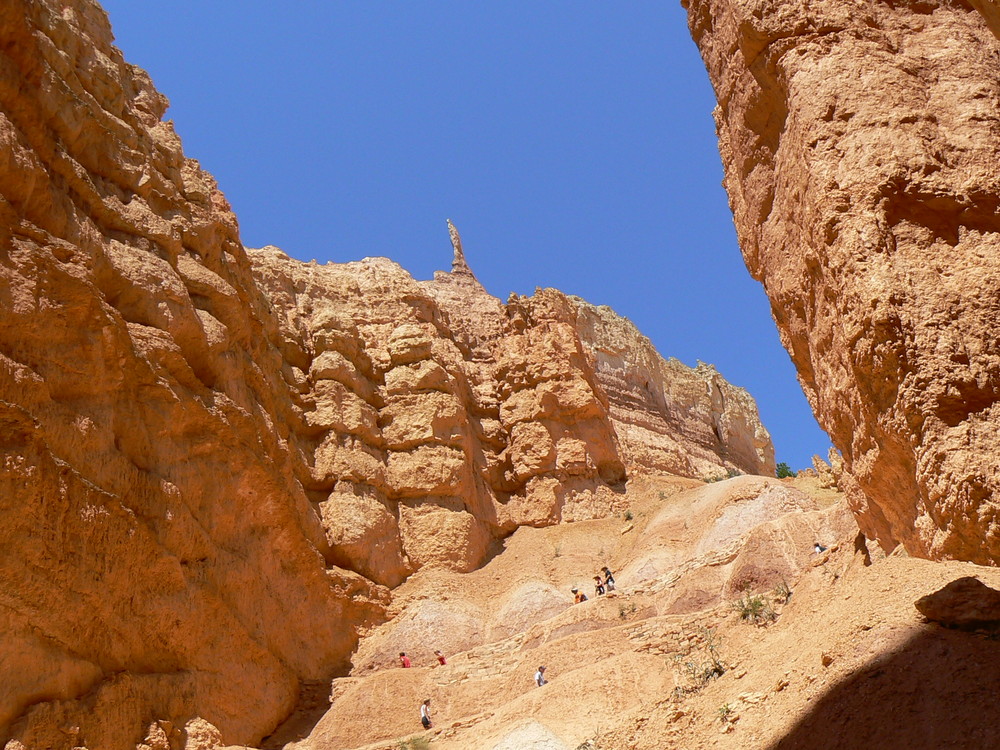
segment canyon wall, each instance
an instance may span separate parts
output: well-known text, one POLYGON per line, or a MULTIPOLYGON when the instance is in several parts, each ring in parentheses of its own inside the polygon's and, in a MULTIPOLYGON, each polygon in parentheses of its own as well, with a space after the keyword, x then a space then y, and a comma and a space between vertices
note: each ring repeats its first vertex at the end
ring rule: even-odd
POLYGON ((338 266, 297 263, 275 249, 245 250, 235 218, 212 178, 185 156, 170 123, 161 121, 168 102, 113 46, 108 17, 92 0, 10 0, 0 5, 0 593, 0 741, 33 748, 179 747, 217 729, 226 743, 255 743, 293 709, 302 684, 345 673, 361 632, 384 619, 394 585, 425 564, 467 571, 481 564, 512 529, 621 512, 623 485, 631 472, 670 472, 690 476, 773 471, 773 452, 752 400, 704 365, 693 371, 662 359, 628 322, 552 289, 502 302, 485 293, 464 261, 456 231, 453 271, 419 283, 393 262, 376 258, 338 266))
POLYGON ((476 569, 496 542, 517 527, 602 517, 625 510, 622 485, 629 473, 662 473, 711 479, 732 472, 774 474, 773 448, 747 393, 726 383, 709 365, 692 369, 662 358, 632 324, 612 312, 549 288, 529 297, 514 295, 505 303, 486 293, 469 268, 454 228, 455 256, 452 272, 438 272, 432 281, 418 282, 391 260, 370 258, 350 264, 303 264, 272 247, 249 251, 259 284, 279 312, 284 374, 296 400, 291 442, 305 469, 298 478, 319 512, 336 563, 391 587, 426 563, 464 571, 476 569))
POLYGON ((133 747, 152 718, 206 717, 229 738, 251 740, 272 727, 296 703, 299 683, 345 670, 362 626, 381 617, 388 594, 367 579, 329 564, 324 532, 299 482, 287 426, 294 404, 281 376, 278 326, 266 299, 256 288, 233 214, 211 177, 185 156, 171 125, 160 120, 168 104, 141 70, 127 64, 114 47, 106 16, 96 3, 11 0, 0 5, 0 334, 0 630, 0 741, 13 734, 30 747, 133 747))
POLYGON ((818 419, 844 457, 848 494, 862 530, 889 550, 900 542, 914 556, 1000 562, 1000 513, 996 439, 1000 418, 1000 217, 1000 50, 993 2, 977 2, 985 16, 961 0, 803 2, 799 0, 685 0, 691 32, 702 53, 719 102, 715 115, 727 187, 746 264, 765 287, 779 331, 818 419))

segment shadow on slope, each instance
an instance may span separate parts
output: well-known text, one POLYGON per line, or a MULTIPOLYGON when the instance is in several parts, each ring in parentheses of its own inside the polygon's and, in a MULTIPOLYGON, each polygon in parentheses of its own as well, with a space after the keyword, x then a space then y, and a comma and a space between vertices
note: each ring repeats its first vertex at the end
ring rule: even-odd
POLYGON ((263 750, 280 750, 288 744, 306 738, 330 707, 330 681, 305 681, 300 684, 299 697, 294 710, 275 730, 272 734, 262 740, 260 746, 263 750))
POLYGON ((876 747, 880 750, 938 750, 942 748, 996 748, 1000 740, 1000 642, 990 637, 927 624, 902 647, 875 660, 831 689, 795 727, 768 750, 798 750, 823 747, 857 748, 876 747))

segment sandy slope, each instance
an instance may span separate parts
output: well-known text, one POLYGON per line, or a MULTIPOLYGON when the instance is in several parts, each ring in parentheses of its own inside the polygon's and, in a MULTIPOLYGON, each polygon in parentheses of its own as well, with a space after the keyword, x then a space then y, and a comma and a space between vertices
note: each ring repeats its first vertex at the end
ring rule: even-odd
MULTIPOLYGON (((835 495, 803 493, 792 484, 752 476, 711 484, 673 478, 649 478, 631 483, 628 494, 632 517, 580 522, 542 529, 521 528, 486 566, 467 575, 424 569, 395 591, 395 618, 364 637, 352 676, 333 682, 330 710, 296 717, 270 743, 305 749, 397 748, 401 741, 424 736, 440 749, 576 748, 590 739, 603 748, 658 747, 671 736, 690 748, 702 743, 762 743, 803 712, 800 704, 815 689, 803 676, 812 662, 829 678, 846 659, 839 656, 825 670, 816 651, 829 607, 840 604, 847 578, 878 579, 879 571, 915 561, 889 560, 866 569, 850 543, 856 530, 835 495), (766 593, 786 581, 795 591, 775 624, 758 628, 741 621, 730 605, 744 589, 766 593), (619 592, 573 606, 568 589, 584 583, 605 563, 618 572, 619 592), (701 667, 710 659, 705 639, 712 640, 728 672, 694 692, 688 664, 701 667), (423 698, 431 698, 436 727, 425 735, 420 732, 418 707, 423 698), (536 689, 531 678, 538 664, 547 664, 551 684, 536 689), (738 719, 732 726, 718 722, 718 708, 728 702, 738 719), (414 669, 398 669, 395 655, 403 649, 413 657, 414 669), (755 718, 782 704, 782 722, 755 718), (449 655, 447 666, 432 666, 435 647, 449 655), (833 549, 818 558, 811 549, 817 539, 833 549), (789 683, 777 694, 772 690, 787 671, 789 683)), ((884 640, 871 640, 857 658, 890 646, 884 640)), ((876 639, 884 631, 872 626, 868 638, 876 639)))

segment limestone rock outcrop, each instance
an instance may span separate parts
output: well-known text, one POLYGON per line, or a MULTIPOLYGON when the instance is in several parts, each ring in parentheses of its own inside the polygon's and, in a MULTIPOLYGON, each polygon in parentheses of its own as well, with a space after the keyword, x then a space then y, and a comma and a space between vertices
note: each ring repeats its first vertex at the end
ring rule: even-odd
POLYGON ((754 400, 744 389, 731 385, 712 366, 700 362, 693 370, 675 359, 664 359, 648 339, 628 320, 614 313, 610 308, 594 306, 576 297, 570 297, 576 307, 577 323, 582 341, 594 360, 597 379, 608 395, 611 416, 626 462, 636 468, 699 478, 715 479, 725 475, 728 469, 771 476, 775 473, 774 449, 769 434, 759 421, 754 400))
POLYGON ((295 704, 300 682, 342 672, 365 624, 382 619, 387 593, 359 575, 327 563, 323 528, 296 476, 298 457, 289 450, 287 423, 294 404, 283 378, 276 319, 253 279, 234 216, 212 178, 184 156, 171 124, 160 120, 168 104, 143 72, 121 59, 103 11, 90 0, 11 0, 0 5, 0 399, 0 661, 0 742, 13 737, 28 747, 134 748, 153 719, 169 719, 177 726, 198 715, 232 741, 253 741, 272 728, 295 704))
POLYGON ((302 264, 273 247, 250 251, 257 280, 279 315, 284 374, 295 400, 295 418, 289 422, 292 451, 303 458, 299 479, 319 511, 334 562, 391 587, 419 568, 432 563, 465 572, 479 566, 494 543, 518 527, 600 517, 622 511, 621 486, 630 472, 656 472, 703 478, 738 472, 774 474, 773 448, 748 393, 726 383, 710 365, 692 369, 662 358, 632 324, 612 312, 549 288, 529 297, 514 295, 506 304, 488 294, 471 272, 454 226, 448 222, 456 255, 452 271, 420 283, 390 260, 370 258, 351 264, 302 264))
MULTIPOLYGON (((480 565, 514 529, 619 514, 629 472, 656 471, 696 477, 729 470, 771 473, 774 456, 751 399, 706 367, 693 371, 662 360, 629 323, 552 289, 502 302, 486 293, 470 269, 453 225, 453 270, 421 283, 385 258, 325 266, 295 262, 275 248, 249 251, 241 246, 236 219, 212 178, 185 156, 171 124, 162 120, 168 101, 113 46, 108 18, 93 0, 11 0, 0 5, 0 559, 0 664, 0 742, 30 748, 118 748, 255 743, 290 713, 303 687, 347 672, 360 635, 389 617, 393 587, 422 566, 467 571, 480 565)), ((536 596, 511 607, 529 618, 536 596)))
POLYGON ((745 260, 752 274, 764 284, 782 338, 817 417, 843 455, 846 487, 863 532, 889 549, 901 542, 912 555, 1000 563, 1000 476, 997 472, 997 430, 1000 425, 1000 360, 995 332, 1000 328, 1000 218, 1000 58, 995 3, 934 0, 919 3, 807 2, 796 0, 685 0, 691 32, 701 51, 719 102, 715 114, 727 187, 745 260))

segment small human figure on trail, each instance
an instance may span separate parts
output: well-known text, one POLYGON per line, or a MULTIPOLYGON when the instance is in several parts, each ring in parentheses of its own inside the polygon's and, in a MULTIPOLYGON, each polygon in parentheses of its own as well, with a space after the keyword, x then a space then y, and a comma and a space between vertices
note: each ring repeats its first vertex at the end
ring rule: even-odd
POLYGON ((609 568, 605 566, 601 569, 605 577, 605 587, 608 592, 615 591, 615 580, 609 568))
POLYGON ((574 603, 578 604, 587 601, 588 599, 584 593, 579 591, 577 588, 572 588, 571 591, 574 595, 574 603))
POLYGON ((440 665, 446 665, 446 660, 444 656, 440 650, 435 650, 434 653, 440 665))
POLYGON ((538 688, 548 683, 546 679, 545 680, 544 674, 546 670, 546 666, 539 666, 535 674, 534 679, 538 688))
POLYGON ((430 706, 431 700, 428 698, 423 701, 420 708, 421 722, 424 729, 430 729, 432 726, 430 706))
POLYGON ((814 546, 814 550, 815 554, 819 554, 827 550, 827 547, 823 546, 817 541, 814 546))
POLYGON ((600 596, 605 594, 605 589, 604 584, 600 576, 594 576, 595 584, 595 595, 600 596))
POLYGON ((399 652, 399 658, 402 668, 411 668, 411 661, 405 652, 399 652))

